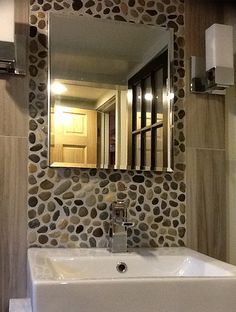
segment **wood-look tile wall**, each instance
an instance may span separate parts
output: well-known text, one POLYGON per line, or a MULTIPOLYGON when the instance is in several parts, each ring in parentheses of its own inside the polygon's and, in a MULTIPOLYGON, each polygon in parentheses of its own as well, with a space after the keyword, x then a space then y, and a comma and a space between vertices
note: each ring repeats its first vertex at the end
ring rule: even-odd
MULTIPOLYGON (((226 215, 225 192, 225 108, 224 97, 213 95, 207 95, 191 94, 187 91, 186 104, 186 166, 187 222, 188 246, 199 251, 222 260, 226 259, 226 215)), ((205 44, 205 29, 217 22, 222 24, 223 20, 223 5, 210 1, 198 1, 190 0, 185 2, 186 16, 186 48, 186 61, 187 77, 189 77, 189 60, 191 55, 198 56, 204 56, 205 44)))
MULTIPOLYGON (((27 145, 28 123, 27 82, 27 78, 0 75, 0 80, 0 182, 0 284, 0 312, 8 312, 9 298, 18 298, 26 296, 26 242, 27 218, 26 214, 27 200, 27 145)), ((28 1, 24 0, 16 0, 16 17, 17 27, 20 32, 25 32, 27 28, 28 18, 28 1)))
POLYGON ((18 297, 25 297, 26 279, 26 180, 26 166, 27 142, 25 137, 7 136, 0 136, 0 168, 1 172, 0 181, 0 210, 1 214, 0 223, 1 242, 0 243, 0 270, 1 282, 0 286, 1 302, 1 311, 7 311, 9 298, 18 297))
POLYGON ((223 260, 225 259, 226 245, 226 224, 225 220, 226 216, 225 194, 224 190, 225 184, 225 151, 221 150, 194 148, 188 148, 187 152, 188 174, 188 182, 187 186, 188 190, 188 204, 187 209, 191 211, 188 216, 188 236, 191 247, 204 253, 223 260))
MULTIPOLYGON (((236 137, 236 107, 235 103, 236 95, 236 85, 235 85, 227 90, 226 99, 226 191, 227 213, 227 261, 235 265, 236 265, 236 201, 236 137)), ((226 3, 225 5, 224 20, 225 24, 233 25, 234 41, 234 57, 235 79, 236 83, 236 9, 235 4, 226 3)))

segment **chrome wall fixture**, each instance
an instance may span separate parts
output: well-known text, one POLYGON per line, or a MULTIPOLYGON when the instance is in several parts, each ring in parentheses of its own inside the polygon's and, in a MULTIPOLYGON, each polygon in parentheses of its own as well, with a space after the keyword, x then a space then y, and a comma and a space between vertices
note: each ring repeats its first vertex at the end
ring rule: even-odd
POLYGON ((191 56, 191 92, 197 93, 201 93, 225 95, 226 89, 234 84, 234 71, 233 48, 233 27, 228 25, 218 24, 214 24, 206 30, 205 35, 205 59, 202 57, 191 56))
POLYGON ((0 0, 0 18, 1 22, 0 33, 0 74, 10 74, 25 75, 25 60, 26 58, 24 45, 26 41, 26 36, 23 38, 22 34, 19 34, 15 23, 15 0, 0 0))

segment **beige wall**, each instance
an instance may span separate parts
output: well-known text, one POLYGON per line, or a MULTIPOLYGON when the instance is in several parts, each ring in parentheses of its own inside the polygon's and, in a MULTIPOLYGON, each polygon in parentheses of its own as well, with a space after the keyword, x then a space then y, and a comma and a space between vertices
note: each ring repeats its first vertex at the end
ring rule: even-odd
MULTIPOLYGON (((8 311, 8 304, 9 298, 26 297, 26 244, 27 204, 26 200, 27 188, 27 145, 28 125, 27 78, 0 75, 0 79, 0 173, 0 253, 0 311, 4 312, 8 311)), ((16 3, 21 5, 21 10, 17 10, 16 19, 19 32, 25 32, 27 27, 26 24, 28 20, 28 6, 27 1, 17 0, 16 3)))

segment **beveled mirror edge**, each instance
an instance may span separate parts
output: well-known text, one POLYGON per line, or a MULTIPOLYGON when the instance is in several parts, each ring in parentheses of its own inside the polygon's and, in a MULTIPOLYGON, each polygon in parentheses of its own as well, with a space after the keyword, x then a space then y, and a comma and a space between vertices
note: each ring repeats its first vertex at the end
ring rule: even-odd
POLYGON ((48 116, 48 132, 47 139, 48 149, 47 166, 49 167, 53 167, 53 163, 51 161, 51 154, 50 150, 51 142, 51 112, 50 114, 51 108, 50 109, 51 103, 51 70, 50 72, 51 64, 51 55, 50 50, 51 46, 50 41, 50 22, 51 14, 50 12, 47 16, 47 29, 48 37, 47 35, 48 54, 48 64, 47 75, 48 73, 47 80, 47 96, 48 104, 47 102, 48 116))
POLYGON ((169 159, 168 163, 169 165, 167 168, 167 172, 173 172, 174 170, 174 153, 173 149, 174 139, 174 113, 173 115, 174 107, 174 89, 173 85, 174 67, 174 31, 172 28, 168 28, 169 30, 168 54, 168 59, 169 57, 168 64, 168 81, 169 87, 168 85, 169 90, 169 94, 173 96, 168 96, 169 117, 169 123, 170 121, 169 130, 169 138, 168 142, 169 144, 168 148, 169 154, 169 159))

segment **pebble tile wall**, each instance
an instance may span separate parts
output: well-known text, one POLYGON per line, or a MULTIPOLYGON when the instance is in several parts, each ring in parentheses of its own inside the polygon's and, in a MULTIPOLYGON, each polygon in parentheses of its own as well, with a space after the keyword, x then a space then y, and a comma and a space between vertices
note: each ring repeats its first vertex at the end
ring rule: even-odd
POLYGON ((107 237, 109 226, 109 214, 111 201, 118 199, 125 200, 129 208, 129 217, 136 220, 136 226, 128 231, 128 245, 133 247, 180 246, 184 246, 186 229, 185 214, 185 148, 184 119, 185 113, 183 104, 185 95, 184 86, 184 0, 103 0, 30 0, 29 80, 29 156, 28 179, 29 185, 28 208, 28 246, 55 247, 107 247, 107 237), (174 88, 175 92, 174 117, 175 126, 174 139, 175 169, 173 173, 165 173, 85 169, 53 169, 47 167, 47 121, 48 117, 47 104, 47 13, 59 11, 84 15, 91 15, 95 18, 106 18, 130 22, 151 24, 172 27, 175 33, 174 56, 174 88))

